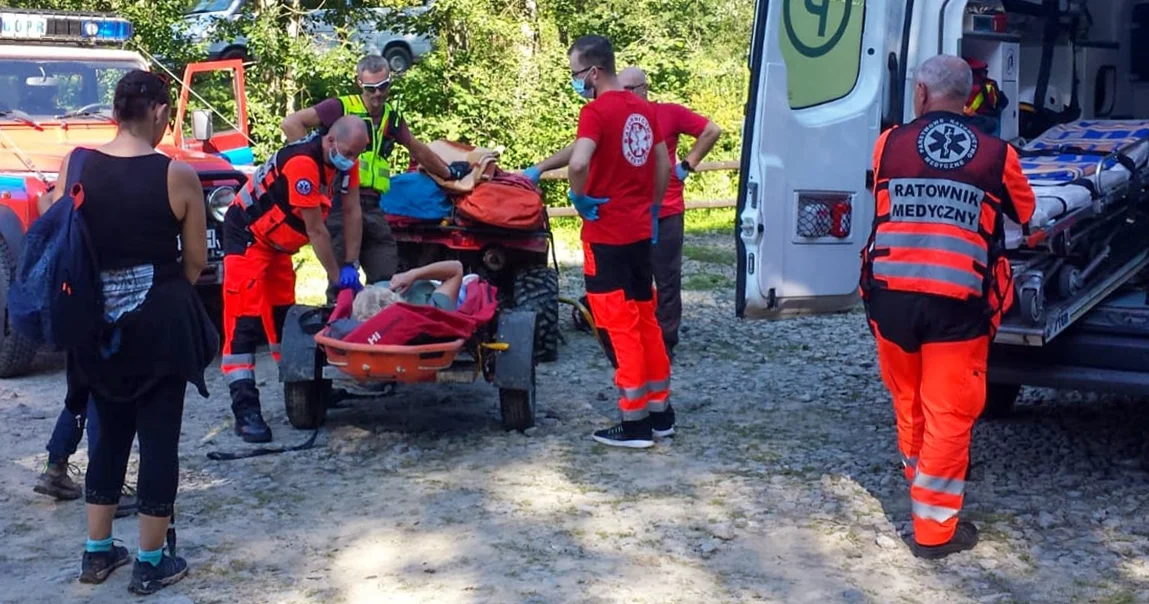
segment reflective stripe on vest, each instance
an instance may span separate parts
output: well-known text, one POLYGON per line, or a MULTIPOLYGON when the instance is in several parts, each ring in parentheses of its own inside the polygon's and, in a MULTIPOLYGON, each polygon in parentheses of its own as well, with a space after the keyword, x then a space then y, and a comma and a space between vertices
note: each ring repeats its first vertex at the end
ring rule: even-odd
MULTIPOLYGON (((326 199, 331 200, 332 187, 328 182, 322 160, 322 147, 321 138, 313 134, 274 153, 253 175, 237 196, 233 204, 239 206, 247 217, 247 229, 255 239, 277 251, 292 254, 298 252, 309 240, 305 224, 297 210, 290 205, 286 176, 280 170, 288 160, 302 154, 318 164, 320 177, 319 191, 326 199)), ((322 208, 325 219, 329 205, 322 208)))
POLYGON ((383 115, 378 127, 375 126, 360 96, 356 95, 339 97, 345 115, 354 115, 365 120, 369 132, 373 132, 371 139, 371 147, 367 149, 359 156, 360 188, 372 189, 384 195, 389 189, 390 183, 390 166, 384 146, 387 138, 388 125, 392 112, 391 106, 385 102, 383 115))
POLYGON ((877 203, 874 226, 864 257, 863 286, 944 296, 964 300, 986 297, 992 242, 1001 221, 999 200, 1005 153, 1004 143, 983 135, 952 114, 929 114, 889 133, 880 157, 875 192, 877 203))

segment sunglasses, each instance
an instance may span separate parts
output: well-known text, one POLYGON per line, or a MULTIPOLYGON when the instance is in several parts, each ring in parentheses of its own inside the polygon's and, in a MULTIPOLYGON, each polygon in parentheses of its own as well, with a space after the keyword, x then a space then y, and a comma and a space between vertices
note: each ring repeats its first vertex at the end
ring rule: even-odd
POLYGON ((372 84, 362 83, 361 86, 364 91, 371 93, 380 93, 388 90, 392 82, 391 78, 389 77, 386 79, 372 84))
POLYGON ((638 85, 628 86, 624 86, 624 89, 628 91, 633 92, 643 89, 647 88, 648 84, 644 83, 638 85))
POLYGON ((572 76, 575 78, 579 77, 590 70, 599 67, 596 65, 592 65, 577 71, 572 72, 572 76))

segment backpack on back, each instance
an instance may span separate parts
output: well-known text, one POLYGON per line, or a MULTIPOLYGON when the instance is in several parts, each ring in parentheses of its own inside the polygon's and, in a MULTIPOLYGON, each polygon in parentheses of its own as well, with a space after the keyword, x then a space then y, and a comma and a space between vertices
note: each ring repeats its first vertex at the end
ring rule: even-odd
POLYGON ((77 147, 70 155, 68 168, 63 184, 63 195, 28 229, 24 248, 7 299, 10 321, 17 332, 39 344, 46 344, 63 349, 95 344, 105 324, 102 286, 95 252, 85 223, 79 210, 84 201, 84 192, 79 182, 81 171, 90 150, 77 147))

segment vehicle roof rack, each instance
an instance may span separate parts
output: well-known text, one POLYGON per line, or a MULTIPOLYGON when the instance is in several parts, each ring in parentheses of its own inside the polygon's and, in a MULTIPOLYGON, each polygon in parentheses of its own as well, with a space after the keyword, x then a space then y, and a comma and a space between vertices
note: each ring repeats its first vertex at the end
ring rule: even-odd
POLYGON ((40 10, 0 9, 0 44, 6 45, 19 44, 31 44, 104 45, 121 45, 131 38, 134 26, 129 20, 106 13, 40 10))

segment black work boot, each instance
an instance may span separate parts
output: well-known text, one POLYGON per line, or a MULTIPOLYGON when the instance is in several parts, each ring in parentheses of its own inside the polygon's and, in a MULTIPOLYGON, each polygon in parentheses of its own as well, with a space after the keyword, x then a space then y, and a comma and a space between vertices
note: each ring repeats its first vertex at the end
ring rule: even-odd
POLYGON ((637 421, 623 421, 614 427, 594 432, 592 436, 595 441, 608 446, 628 448, 648 448, 654 445, 651 423, 650 418, 637 421))
POLYGON ((240 380, 229 385, 232 402, 232 410, 235 417, 235 433, 246 442, 253 443, 264 443, 272 440, 271 430, 262 417, 258 391, 253 380, 240 380))
POLYGON ((675 432, 675 413, 673 408, 669 403, 665 412, 651 412, 649 415, 654 438, 668 438, 674 436, 675 432))
POLYGON ((934 546, 924 546, 913 542, 912 548, 914 555, 919 558, 928 559, 940 559, 952 554, 972 549, 978 542, 978 528, 970 521, 959 521, 953 536, 948 542, 934 546))

